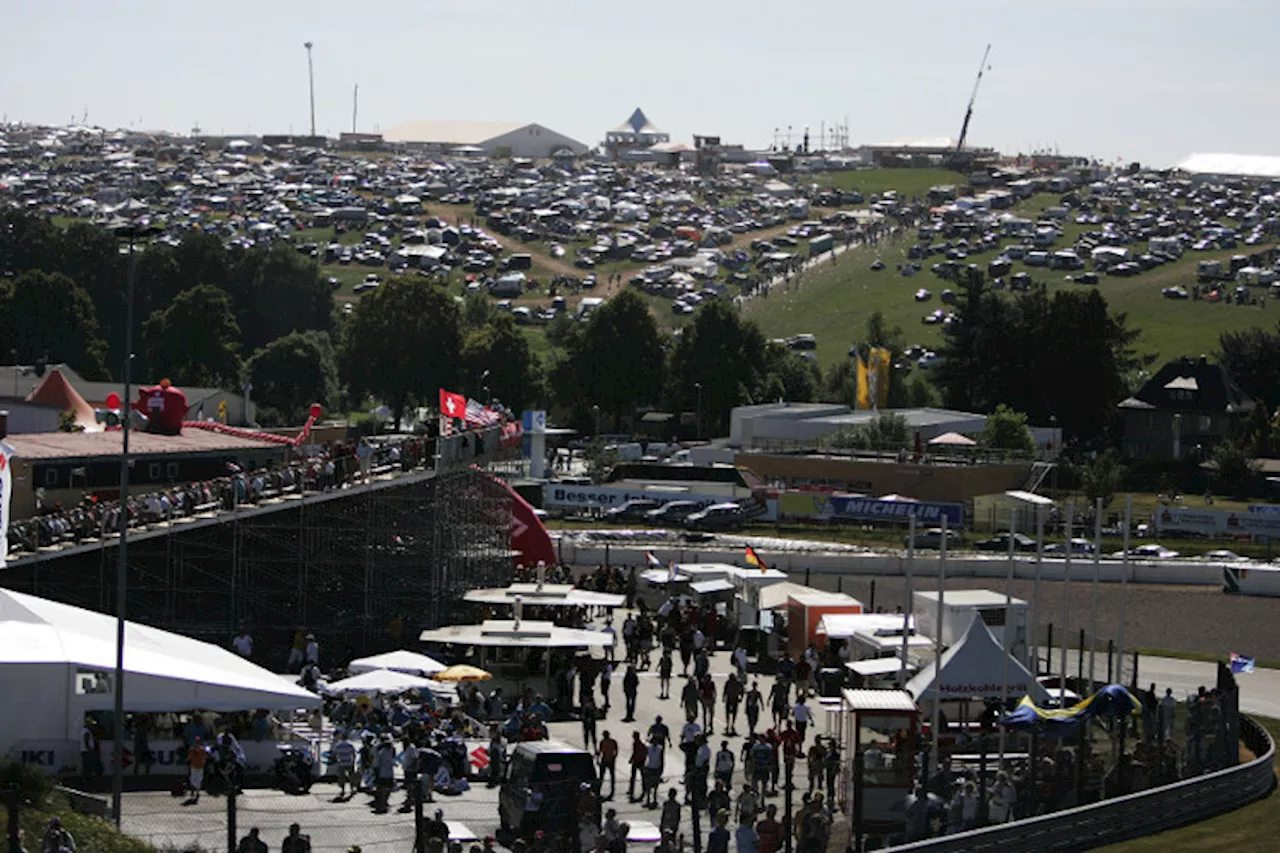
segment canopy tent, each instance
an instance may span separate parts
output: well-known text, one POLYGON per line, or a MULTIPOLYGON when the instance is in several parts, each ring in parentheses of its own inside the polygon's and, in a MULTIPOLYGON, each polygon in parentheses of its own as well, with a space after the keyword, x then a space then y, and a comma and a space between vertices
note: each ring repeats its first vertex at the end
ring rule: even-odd
POLYGON ((961 640, 945 651, 940 659, 929 662, 905 687, 919 702, 932 701, 939 693, 942 699, 1000 698, 1004 673, 1004 659, 1008 657, 1008 697, 1031 695, 1036 702, 1048 699, 1048 693, 1016 658, 1009 656, 975 611, 971 624, 961 640))
POLYGON ((977 442, 959 433, 953 432, 947 432, 936 437, 928 441, 928 445, 935 446, 966 447, 972 447, 977 446, 977 442))
POLYGON ((505 646, 524 646, 532 648, 572 648, 611 647, 615 641, 612 635, 598 631, 558 627, 550 622, 526 620, 487 620, 480 624, 456 625, 422 631, 420 638, 422 642, 490 647, 505 646))
MULTIPOLYGON (((847 669, 860 675, 867 677, 897 673, 904 668, 900 657, 884 657, 848 662, 844 665, 847 669)), ((908 662, 905 668, 908 672, 915 672, 918 668, 913 664, 908 662)))
MULTIPOLYGON (((758 595, 758 609, 763 610, 774 610, 786 607, 789 599, 793 596, 809 593, 821 593, 822 591, 800 584, 784 581, 760 589, 758 595)), ((829 593, 834 597, 836 593, 829 593)))
POLYGON ((825 635, 831 639, 847 639, 861 633, 885 636, 897 635, 900 639, 905 622, 914 635, 916 627, 914 617, 905 617, 901 614, 863 613, 827 613, 822 616, 817 628, 817 633, 825 635))
POLYGON ((55 407, 60 412, 71 412, 76 426, 90 432, 102 430, 101 426, 97 424, 94 410, 66 379, 61 370, 54 368, 48 372, 40 383, 25 397, 25 402, 55 407))
POLYGON ((341 695, 397 694, 415 690, 431 692, 436 684, 427 678, 386 669, 368 671, 328 684, 324 689, 328 694, 341 695))
POLYGON ((458 664, 447 668, 436 674, 434 678, 439 681, 450 681, 454 682, 471 681, 484 681, 492 679, 492 674, 485 670, 466 664, 458 664))
POLYGON ((470 590, 464 593, 464 601, 492 605, 514 605, 518 597, 527 606, 560 607, 601 607, 612 608, 621 607, 625 602, 625 595, 578 589, 568 584, 515 583, 507 587, 470 590))
MULTIPOLYGON (((0 695, 5 696, 6 722, 0 742, 0 754, 11 744, 27 739, 77 739, 85 713, 112 709, 116 650, 116 619, 111 616, 0 588, 0 695)), ((125 622, 123 706, 126 712, 231 711, 319 707, 321 698, 223 648, 141 624, 125 622)))
POLYGON ((347 668, 353 675, 381 670, 385 670, 417 676, 429 675, 445 669, 445 665, 427 655, 406 650, 399 650, 353 660, 347 668))

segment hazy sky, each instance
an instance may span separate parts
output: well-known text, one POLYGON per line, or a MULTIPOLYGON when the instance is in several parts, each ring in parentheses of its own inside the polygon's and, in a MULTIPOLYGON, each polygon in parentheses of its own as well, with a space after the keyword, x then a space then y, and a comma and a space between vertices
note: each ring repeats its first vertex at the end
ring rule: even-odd
POLYGON ((314 41, 317 129, 329 136, 351 128, 352 84, 360 84, 359 130, 370 131, 414 119, 533 120, 594 146, 638 105, 677 141, 706 133, 751 146, 768 146, 777 128, 810 126, 815 146, 821 123, 848 122, 853 143, 921 136, 957 136, 984 44, 993 43, 990 67, 979 94, 969 140, 1010 152, 1057 146, 1060 151, 1166 165, 1195 150, 1280 155, 1280 67, 1272 52, 1280 21, 1278 0, 1016 0, 899 0, 895 2, 739 0, 379 0, 375 2, 266 0, 193 3, 179 0, 0 0, 0 112, 9 120, 64 124, 85 114, 96 125, 220 133, 306 132, 308 117, 305 41, 314 41))

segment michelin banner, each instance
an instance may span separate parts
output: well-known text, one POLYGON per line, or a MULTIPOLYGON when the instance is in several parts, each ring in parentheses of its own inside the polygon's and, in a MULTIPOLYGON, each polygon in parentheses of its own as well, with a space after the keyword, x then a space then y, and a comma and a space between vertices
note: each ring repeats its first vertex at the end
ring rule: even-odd
POLYGON ((1248 537, 1260 540, 1275 538, 1280 540, 1280 513, 1258 511, 1251 507, 1246 512, 1227 510, 1193 509, 1162 507, 1155 512, 1154 517, 1156 532, 1162 534, 1172 534, 1177 533, 1208 536, 1248 537))
POLYGON ((792 516, 869 521, 885 521, 905 524, 913 513, 921 526, 938 526, 945 517, 950 528, 962 528, 964 524, 964 509, 962 504, 937 502, 889 500, 856 496, 788 492, 779 495, 779 514, 785 516, 792 516))
POLYGON ((0 440, 0 569, 6 565, 12 486, 11 459, 13 455, 13 448, 0 440))

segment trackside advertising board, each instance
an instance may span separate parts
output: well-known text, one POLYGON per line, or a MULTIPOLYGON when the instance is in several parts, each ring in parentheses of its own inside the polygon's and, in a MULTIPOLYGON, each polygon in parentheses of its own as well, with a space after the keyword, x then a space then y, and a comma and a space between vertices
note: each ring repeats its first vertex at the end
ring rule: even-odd
POLYGON ((1254 510, 1251 506, 1248 512, 1228 510, 1190 509, 1162 507, 1153 514, 1157 533, 1179 533, 1208 536, 1249 537, 1256 539, 1280 539, 1280 514, 1254 510))
POLYGON ((945 518, 950 528, 962 528, 964 524, 964 506, 958 503, 892 500, 833 494, 787 492, 779 496, 780 514, 793 516, 907 524, 910 515, 916 515, 918 525, 924 527, 939 526, 945 518))
POLYGON ((574 507, 607 509, 620 506, 629 500, 648 499, 664 502, 671 501, 694 501, 704 506, 734 501, 731 497, 693 493, 677 490, 633 489, 603 486, 572 486, 549 483, 544 486, 543 507, 574 507))

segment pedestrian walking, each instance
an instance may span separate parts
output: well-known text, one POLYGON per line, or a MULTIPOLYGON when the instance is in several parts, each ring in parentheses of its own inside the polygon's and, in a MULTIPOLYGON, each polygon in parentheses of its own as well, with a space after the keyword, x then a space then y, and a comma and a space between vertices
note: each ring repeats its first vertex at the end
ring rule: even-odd
POLYGON ((623 722, 633 722, 635 718, 635 712, 638 696, 639 679, 634 665, 629 665, 623 677, 622 688, 624 696, 625 712, 623 722))
POLYGON ((727 733, 732 736, 736 734, 735 722, 739 706, 744 692, 742 684, 735 673, 730 673, 723 692, 725 705, 727 733))
POLYGON ((598 713, 592 696, 588 694, 584 698, 580 708, 580 712, 583 735, 584 747, 590 749, 597 745, 596 729, 598 713))
POLYGON ((745 696, 745 712, 750 736, 754 736, 763 702, 763 696, 756 681, 753 681, 750 689, 745 696))
POLYGON ((644 769, 648 754, 648 747, 642 739, 639 732, 633 731, 633 738, 631 746, 631 753, 629 761, 630 771, 628 793, 628 801, 633 804, 637 801, 635 790, 637 778, 640 780, 642 796, 644 791, 644 769))
POLYGON ((792 716, 795 722, 795 728, 798 734, 798 745, 803 746, 808 726, 812 719, 812 712, 806 702, 806 697, 805 693, 802 689, 799 693, 798 700, 792 709, 792 716))
POLYGON ((659 682, 660 690, 659 699, 666 699, 670 698, 670 686, 672 677, 673 665, 673 661, 670 649, 664 649, 658 665, 659 682))
POLYGON ((735 758, 733 753, 729 748, 728 740, 722 740, 721 747, 717 752, 714 759, 714 774, 716 781, 723 783, 727 792, 731 787, 735 758))
POLYGON ((609 775, 610 783, 609 795, 604 799, 613 800, 616 790, 616 762, 619 750, 619 744, 612 737, 609 731, 605 730, 596 750, 596 756, 599 766, 599 781, 602 789, 605 775, 609 775))

